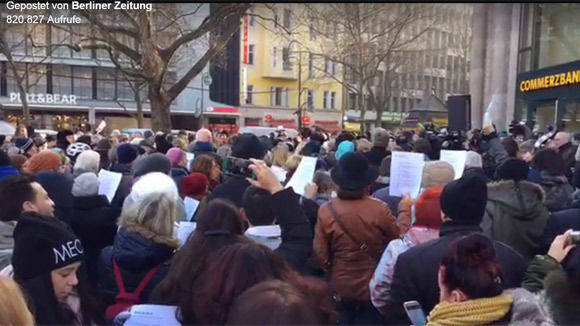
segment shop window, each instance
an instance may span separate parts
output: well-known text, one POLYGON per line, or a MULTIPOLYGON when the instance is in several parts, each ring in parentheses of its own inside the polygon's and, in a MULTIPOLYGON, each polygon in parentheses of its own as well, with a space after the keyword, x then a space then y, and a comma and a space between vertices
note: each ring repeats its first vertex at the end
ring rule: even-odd
POLYGON ((92 68, 75 66, 72 67, 73 75, 73 94, 77 96, 80 99, 93 99, 93 85, 92 68))
POLYGON ((63 65, 52 65, 52 94, 72 94, 72 75, 71 66, 63 65))
POLYGON ((46 65, 38 64, 28 64, 27 71, 27 88, 28 92, 33 93, 47 93, 47 69, 46 65))
POLYGON ((97 99, 102 100, 112 100, 116 98, 115 90, 116 84, 115 79, 115 70, 108 68, 99 68, 97 71, 97 99))

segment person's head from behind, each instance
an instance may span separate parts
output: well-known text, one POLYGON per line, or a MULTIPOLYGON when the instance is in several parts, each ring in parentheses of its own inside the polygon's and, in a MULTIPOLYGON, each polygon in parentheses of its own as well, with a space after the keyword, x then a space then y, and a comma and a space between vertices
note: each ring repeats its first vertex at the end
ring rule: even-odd
POLYGON ((180 180, 179 188, 180 192, 183 196, 188 197, 194 198, 198 200, 202 200, 208 193, 208 185, 209 183, 207 178, 203 173, 194 172, 180 180))
POLYGON ((272 165, 283 167, 287 160, 290 154, 288 146, 287 146, 283 143, 279 143, 278 145, 271 150, 272 156, 272 165))
POLYGON ((514 158, 510 158, 497 167, 495 173, 495 180, 512 180, 516 182, 526 180, 529 172, 528 164, 524 161, 519 159, 514 158))
POLYGON ((182 149, 174 147, 174 148, 169 149, 166 154, 166 155, 169 159, 172 165, 172 166, 187 167, 187 162, 188 162, 186 153, 182 149))
POLYGON ((508 154, 508 156, 513 158, 517 157, 518 149, 519 151, 518 144, 512 137, 507 137, 503 139, 502 138, 501 143, 508 154))
POLYGON ((73 168, 73 172, 80 173, 86 172, 99 173, 100 161, 101 159, 100 154, 95 151, 91 150, 87 150, 78 155, 73 168))
POLYGON ((349 200, 354 200, 361 199, 368 195, 370 188, 370 184, 378 178, 378 170, 374 167, 369 165, 367 158, 363 154, 356 152, 351 152, 342 156, 335 167, 331 171, 331 178, 338 188, 337 195, 340 199, 349 200))
POLYGON ((212 134, 210 130, 204 128, 199 130, 198 130, 195 135, 195 141, 198 142, 203 142, 207 143, 212 141, 212 134))
POLYGON ((551 149, 542 149, 535 154, 532 160, 532 165, 538 170, 542 172, 543 171, 552 176, 559 176, 565 174, 565 163, 562 158, 555 150, 551 149))
POLYGON ((387 131, 385 129, 381 128, 375 128, 372 133, 372 138, 373 146, 375 147, 379 147, 385 149, 386 149, 389 144, 389 135, 387 131))
POLYGON ((431 144, 427 139, 422 138, 415 140, 413 143, 413 152, 417 153, 421 153, 429 157, 432 155, 432 148, 431 144))
POLYGON ((204 174, 208 179, 209 181, 218 182, 220 181, 221 173, 222 173, 219 165, 213 157, 206 155, 201 155, 198 157, 196 157, 191 168, 191 173, 196 172, 204 174))
POLYGON ((90 197, 97 196, 100 184, 100 182, 96 174, 92 172, 87 172, 81 174, 74 179, 74 181, 71 192, 74 197, 90 197))
POLYGON ((474 233, 456 240, 452 245, 446 256, 442 259, 438 276, 438 280, 440 291, 440 302, 460 302, 474 299, 495 297, 501 294, 503 290, 503 276, 501 268, 499 264, 496 260, 495 250, 492 241, 483 234, 474 233))
POLYGON ((222 324, 226 322, 230 307, 235 299, 247 289, 260 282, 274 279, 285 280, 290 274, 290 270, 284 262, 269 249, 265 246, 254 243, 249 240, 223 247, 209 258, 207 268, 200 279, 200 285, 196 292, 194 303, 194 311, 202 324, 211 323, 222 324), (220 305, 216 307, 215 303, 219 301, 220 305))
POLYGON ((295 172, 302 159, 302 156, 297 154, 292 154, 294 155, 289 156, 287 160, 284 165, 284 168, 289 172, 292 174, 295 172))
POLYGON ((570 133, 566 132, 558 132, 555 136, 553 140, 549 143, 549 147, 558 150, 563 146, 571 142, 571 137, 570 133))
POLYGON ((356 145, 357 151, 362 153, 370 151, 372 148, 372 143, 368 140, 364 138, 363 138, 356 140, 356 145))
POLYGON ((271 280, 258 283, 242 293, 233 303, 228 316, 227 325, 315 325, 325 323, 320 318, 316 310, 317 307, 313 306, 305 294, 289 283, 278 280, 271 280))
POLYGON ((261 226, 274 224, 275 219, 275 214, 271 204, 271 195, 269 191, 254 186, 250 186, 244 192, 242 200, 242 208, 245 216, 252 226, 261 226))
POLYGON ((531 162, 533 158, 535 149, 533 140, 528 140, 519 144, 519 148, 517 157, 527 162, 531 162))
POLYGON ((441 210, 446 220, 451 220, 454 224, 469 225, 480 225, 484 215, 487 202, 487 187, 485 181, 480 177, 476 175, 467 175, 446 185, 443 190, 440 197, 440 202, 441 210))
POLYGON ((331 195, 333 191, 336 191, 336 186, 332 180, 332 179, 329 172, 319 170, 314 173, 313 181, 312 182, 317 185, 318 189, 318 193, 323 194, 331 195))
POLYGON ((429 161, 431 162, 426 162, 423 168, 422 178, 422 182, 421 186, 424 188, 437 187, 435 186, 443 187, 455 179, 455 172, 452 166, 448 162, 442 161, 429 161))
POLYGON ((23 325, 34 325, 34 319, 28 308, 27 303, 21 289, 16 282, 15 282, 10 278, 4 277, 0 277, 0 325, 8 325, 12 326, 23 325))
POLYGON ((45 151, 34 155, 26 161, 22 168, 26 172, 32 174, 37 174, 44 171, 53 172, 60 172, 62 164, 61 163, 61 159, 59 155, 55 153, 49 151, 45 151))
POLYGON ((44 188, 38 182, 26 177, 23 176, 19 177, 9 177, 0 181, 0 207, 0 221, 18 220, 22 213, 34 213, 44 217, 54 217, 54 203, 50 198, 44 188))
POLYGON ((173 237, 173 231, 175 222, 177 217, 176 206, 179 198, 177 189, 173 180, 165 174, 158 172, 152 172, 143 176, 134 184, 130 193, 126 199, 123 205, 121 216, 119 220, 119 226, 130 232, 135 232, 148 239, 156 243, 165 245, 169 247, 178 247, 178 240, 173 237))
MULTIPOLYGON (((62 311, 69 297, 77 293, 79 282, 78 271, 84 258, 84 249, 79 239, 62 223, 58 221, 47 223, 38 218, 31 218, 19 222, 17 231, 14 235, 14 247, 12 259, 14 278, 24 289, 34 308, 36 320, 40 324, 56 323, 61 324, 66 323, 65 317, 62 311)), ((81 297, 81 301, 85 299, 81 297)))
POLYGON ((423 191, 415 203, 415 225, 420 226, 437 229, 439 229, 443 221, 441 217, 440 197, 442 192, 442 187, 431 187, 433 188, 428 188, 423 191))
POLYGON ((265 155, 267 150, 264 146, 260 140, 256 135, 246 133, 238 136, 232 146, 232 156, 244 159, 248 159, 252 158, 257 159, 263 159, 265 155))

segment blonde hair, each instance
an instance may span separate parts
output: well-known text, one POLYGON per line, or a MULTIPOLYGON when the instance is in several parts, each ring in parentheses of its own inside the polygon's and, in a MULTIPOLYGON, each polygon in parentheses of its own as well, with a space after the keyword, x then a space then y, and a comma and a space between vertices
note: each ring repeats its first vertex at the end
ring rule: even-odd
POLYGON ((372 143, 366 139, 362 138, 356 141, 357 151, 360 152, 367 152, 371 150, 372 148, 372 143))
POLYGON ((124 202, 119 222, 119 226, 124 228, 128 231, 137 233, 153 242, 166 245, 170 247, 177 248, 179 244, 179 240, 173 237, 174 228, 177 218, 177 200, 179 199, 174 181, 166 175, 158 172, 154 172, 145 175, 134 184, 131 192, 124 202))
POLYGON ((278 144, 272 151, 272 164, 278 166, 283 167, 287 161, 290 154, 288 146, 284 144, 278 144))
POLYGON ((18 326, 23 325, 34 325, 35 323, 33 316, 29 310, 25 299, 23 293, 17 284, 12 279, 4 277, 0 277, 0 325, 18 326))
POLYGON ((295 171, 301 161, 302 157, 301 155, 293 154, 287 160, 285 164, 285 168, 289 171, 295 171))

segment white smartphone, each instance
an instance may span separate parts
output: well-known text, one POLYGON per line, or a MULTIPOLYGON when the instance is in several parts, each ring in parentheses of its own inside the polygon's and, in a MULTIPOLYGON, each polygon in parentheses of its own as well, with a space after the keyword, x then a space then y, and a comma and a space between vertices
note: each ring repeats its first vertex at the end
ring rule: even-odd
POLYGON ((426 324, 426 318, 421 306, 417 301, 408 301, 403 303, 404 307, 404 308, 413 326, 425 326, 426 324))

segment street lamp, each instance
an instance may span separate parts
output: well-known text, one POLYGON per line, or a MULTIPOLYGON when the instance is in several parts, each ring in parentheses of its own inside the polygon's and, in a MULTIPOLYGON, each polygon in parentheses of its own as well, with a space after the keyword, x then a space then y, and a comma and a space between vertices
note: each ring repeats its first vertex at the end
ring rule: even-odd
POLYGON ((288 45, 288 54, 289 52, 288 60, 292 59, 296 59, 296 56, 290 56, 290 54, 298 54, 298 85, 297 106, 298 110, 296 112, 298 119, 298 130, 301 131, 302 127, 303 107, 301 93, 302 95, 302 54, 310 52, 306 51, 291 51, 292 44, 298 42, 295 40, 291 40, 288 45))

